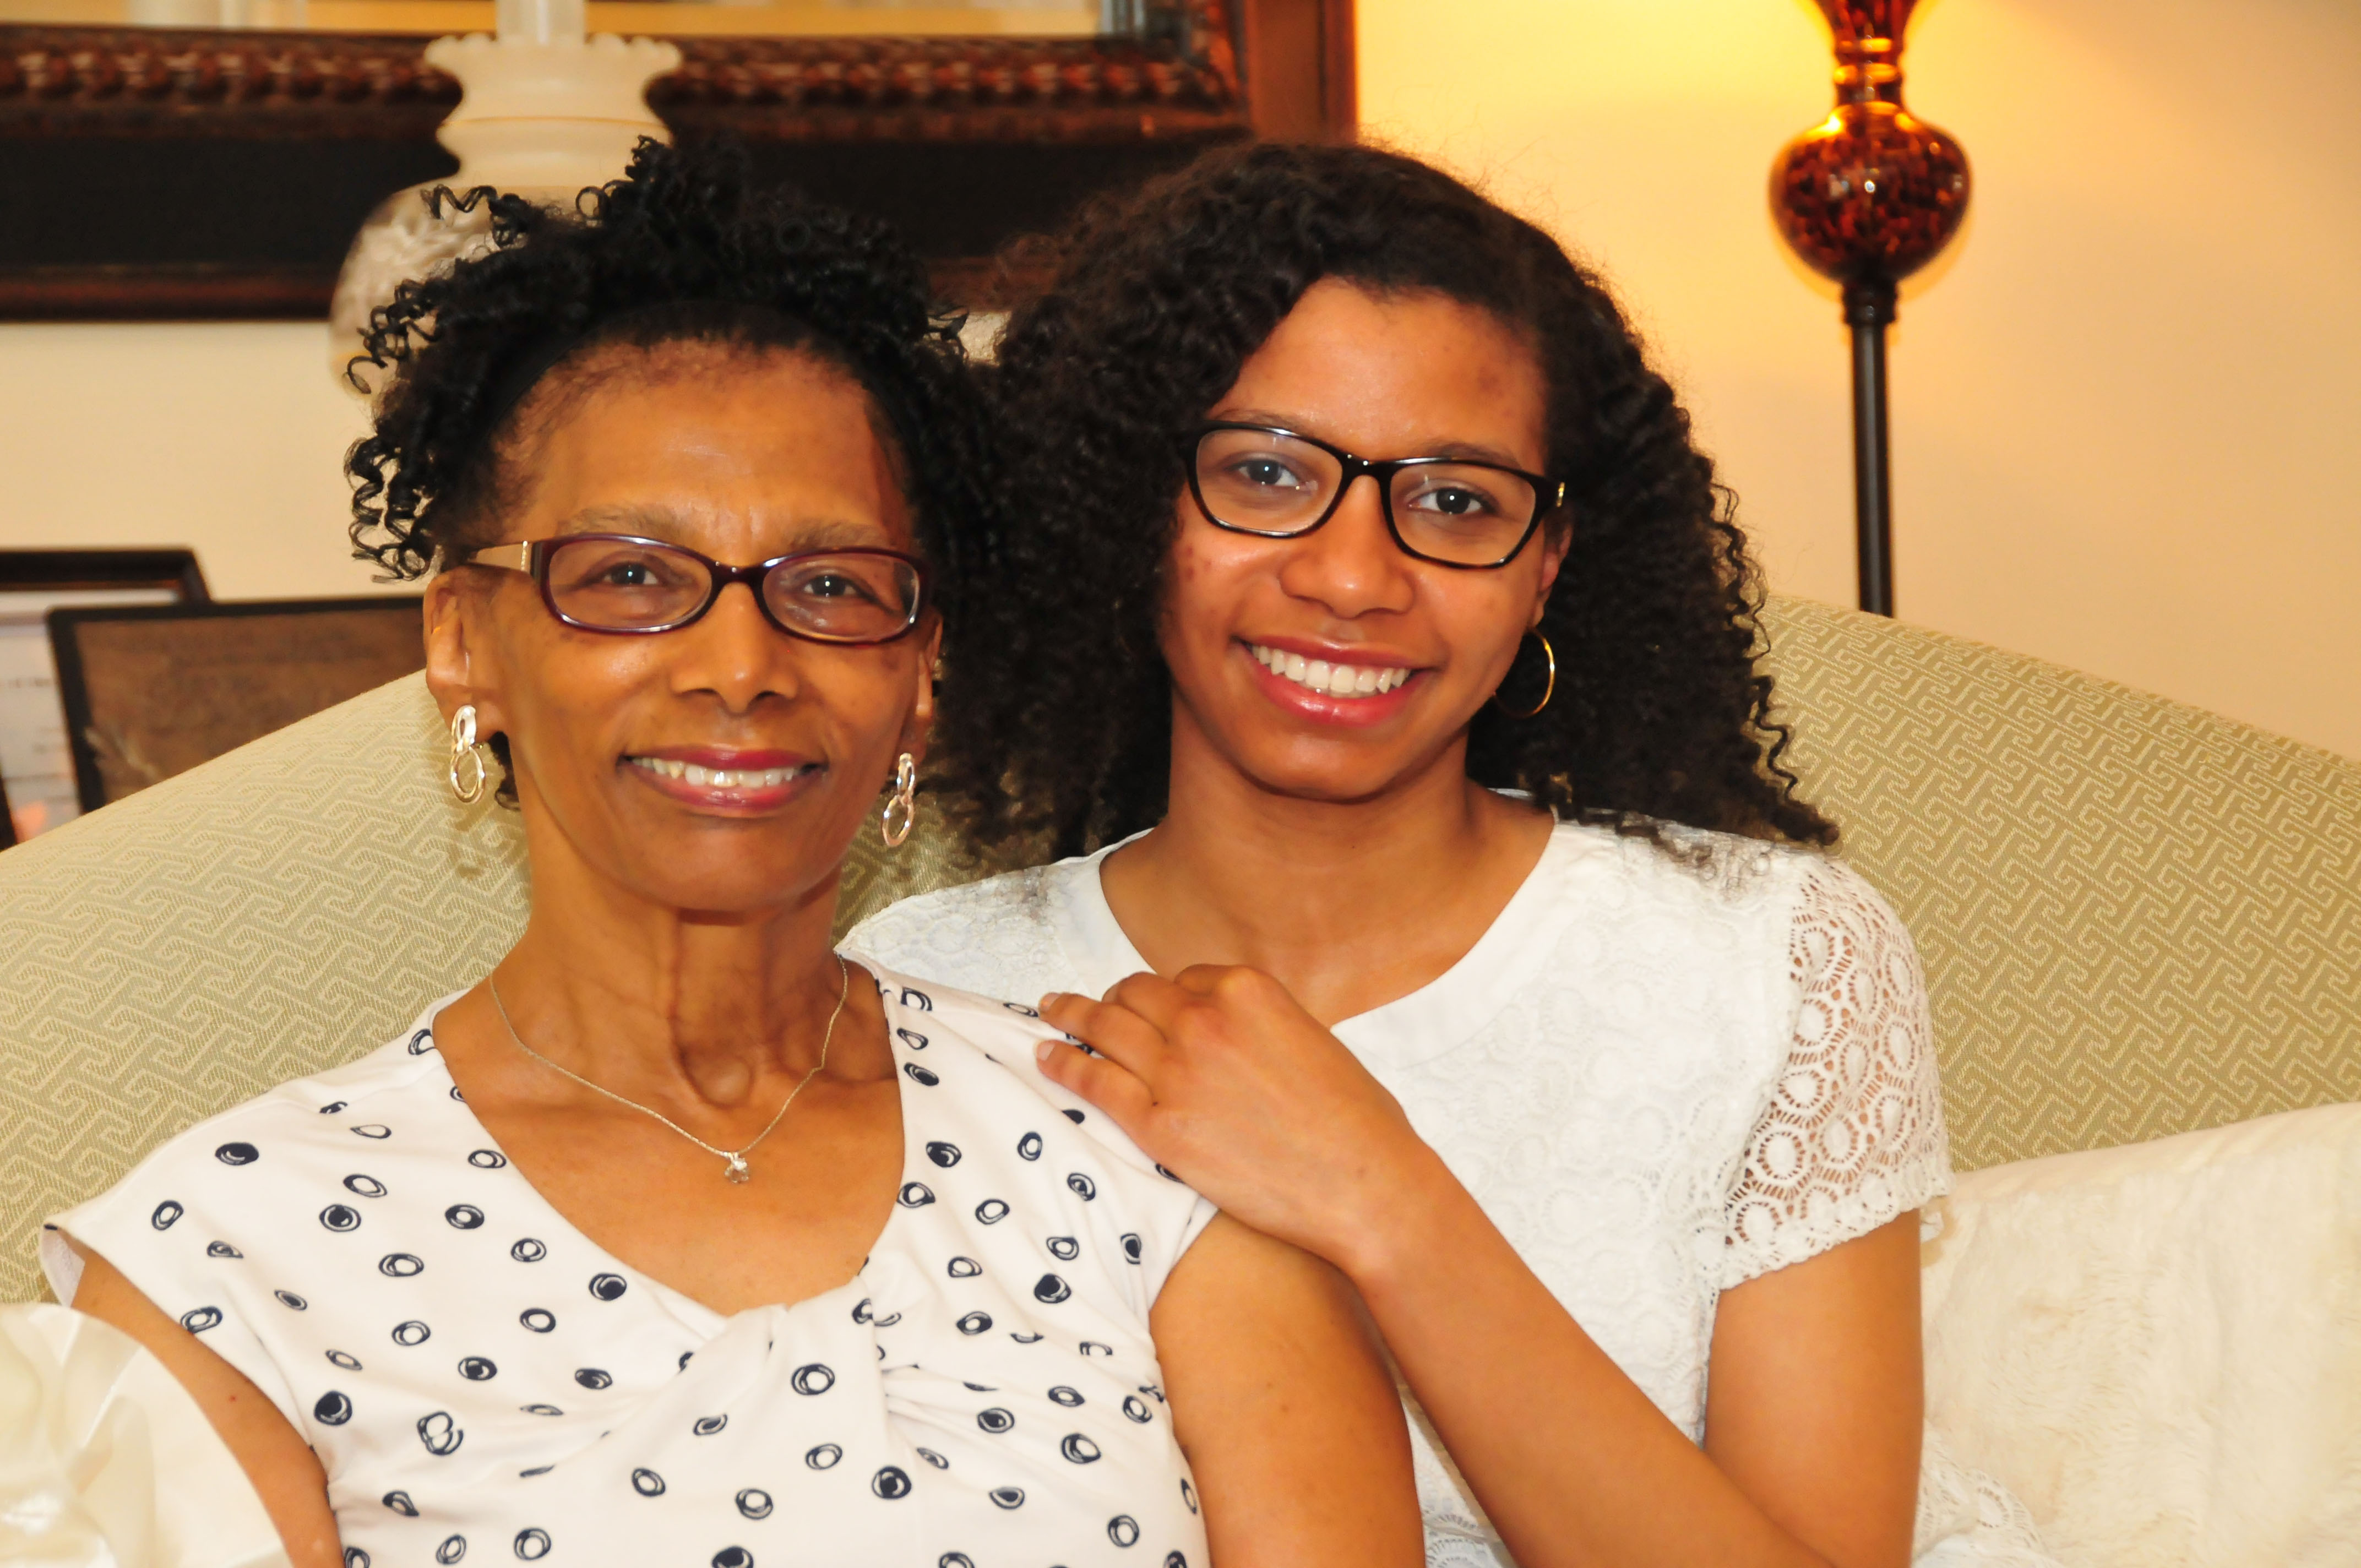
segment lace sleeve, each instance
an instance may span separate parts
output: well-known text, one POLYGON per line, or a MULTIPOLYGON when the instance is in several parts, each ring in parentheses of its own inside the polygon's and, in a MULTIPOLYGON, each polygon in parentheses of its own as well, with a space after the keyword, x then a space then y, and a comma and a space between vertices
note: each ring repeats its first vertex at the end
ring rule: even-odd
POLYGON ((1924 981, 1916 948, 1897 915, 1858 873, 1833 862, 1815 861, 1803 876, 1789 939, 1789 964, 1797 999, 1787 1062, 1749 1140, 1741 1170, 1728 1202, 1720 1285, 1725 1289, 1864 1234, 1949 1189, 1949 1161, 1924 981))

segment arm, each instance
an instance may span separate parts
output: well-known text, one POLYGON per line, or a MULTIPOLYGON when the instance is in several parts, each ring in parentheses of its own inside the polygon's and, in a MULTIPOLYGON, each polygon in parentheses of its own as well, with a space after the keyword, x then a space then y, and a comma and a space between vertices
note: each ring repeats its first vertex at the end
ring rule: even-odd
POLYGON ((1267 975, 1211 968, 1126 981, 1100 1003, 1066 996, 1047 1001, 1043 1016, 1105 1054, 1045 1047, 1044 1070, 1104 1108, 1143 1148, 1243 1221, 1334 1262, 1359 1289, 1402 1370, 1495 1525, 1526 1568, 1576 1563, 1826 1564, 1861 1568, 1905 1562, 1910 1542, 1920 1401, 1914 1234, 1906 1216, 1878 1233, 1730 1290, 1716 1322, 1707 1449, 1693 1446, 1566 1312, 1353 1056, 1267 975))
POLYGON ((191 1394, 253 1484, 278 1530, 294 1568, 342 1568, 343 1559, 335 1520, 327 1502, 324 1474, 316 1455, 278 1408, 247 1379, 155 1305, 108 1262, 69 1235, 68 1242, 84 1263, 71 1306, 124 1332, 154 1354, 191 1394))
POLYGON ((1215 1568, 1305 1568, 1422 1564, 1423 1538, 1403 1416, 1396 1388, 1348 1284, 1328 1265, 1224 1217, 1218 1217, 1181 1257, 1153 1305, 1151 1323, 1179 1441, 1196 1476, 1215 1568))

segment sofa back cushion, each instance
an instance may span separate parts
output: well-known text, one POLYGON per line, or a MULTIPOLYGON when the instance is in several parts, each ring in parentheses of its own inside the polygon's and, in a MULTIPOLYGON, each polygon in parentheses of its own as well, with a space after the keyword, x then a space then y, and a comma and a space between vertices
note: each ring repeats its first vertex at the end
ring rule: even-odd
POLYGON ((2361 1100, 2361 765, 2211 714, 1984 645, 1806 601, 1779 599, 1765 620, 1781 706, 1795 725, 1794 762, 1813 798, 1844 828, 1842 853, 1895 903, 1926 959, 1955 1163, 1964 1170, 2042 1155, 2121 1145, 2330 1102, 2361 1100))

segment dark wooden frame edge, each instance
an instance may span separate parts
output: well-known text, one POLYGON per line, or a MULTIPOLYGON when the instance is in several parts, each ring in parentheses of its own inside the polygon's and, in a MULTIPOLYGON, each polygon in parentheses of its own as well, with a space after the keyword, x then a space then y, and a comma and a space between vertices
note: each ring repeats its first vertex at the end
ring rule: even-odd
POLYGON ((192 601, 167 605, 55 609, 45 615, 67 727, 79 800, 84 814, 108 805, 95 754, 87 739, 93 718, 81 647, 73 633, 81 626, 95 622, 165 620, 186 620, 334 612, 404 605, 418 614, 421 595, 382 595, 273 600, 192 601))
POLYGON ((0 549, 0 594, 15 589, 45 588, 171 587, 181 592, 183 603, 209 603, 212 598, 194 551, 186 547, 134 546, 88 549, 0 549))
MULTIPOLYGON (((650 104, 686 140, 729 134, 752 143, 1188 144, 1253 135, 1296 138, 1348 138, 1355 129, 1353 0, 1180 0, 1178 39, 678 38, 685 63, 650 86, 650 104)), ((459 95, 456 82, 424 63, 425 36, 0 25, 0 144, 61 138, 170 142, 192 139, 427 141, 459 95)), ((333 278, 313 269, 203 262, 0 267, 0 320, 293 319, 324 317, 333 278)), ((981 257, 935 258, 956 283, 978 277, 981 257)))
MULTIPOLYGON (((164 586, 178 587, 186 605, 212 602, 194 551, 177 547, 129 547, 110 549, 57 550, 0 550, 0 595, 14 589, 164 586)), ((5 776, 0 776, 0 850, 18 844, 7 799, 5 776)), ((77 757, 77 796, 83 791, 77 757)), ((73 738, 69 734, 70 755, 73 738)))

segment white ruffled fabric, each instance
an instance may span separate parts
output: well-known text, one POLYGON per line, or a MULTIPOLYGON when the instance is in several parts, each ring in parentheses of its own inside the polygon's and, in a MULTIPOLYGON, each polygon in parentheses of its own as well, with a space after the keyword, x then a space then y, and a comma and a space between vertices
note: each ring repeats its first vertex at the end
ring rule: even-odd
POLYGON ((44 1568, 284 1568, 288 1562, 275 1530, 242 1471, 191 1398, 155 1357, 118 1330, 63 1306, 0 1305, 0 1563, 44 1568))

